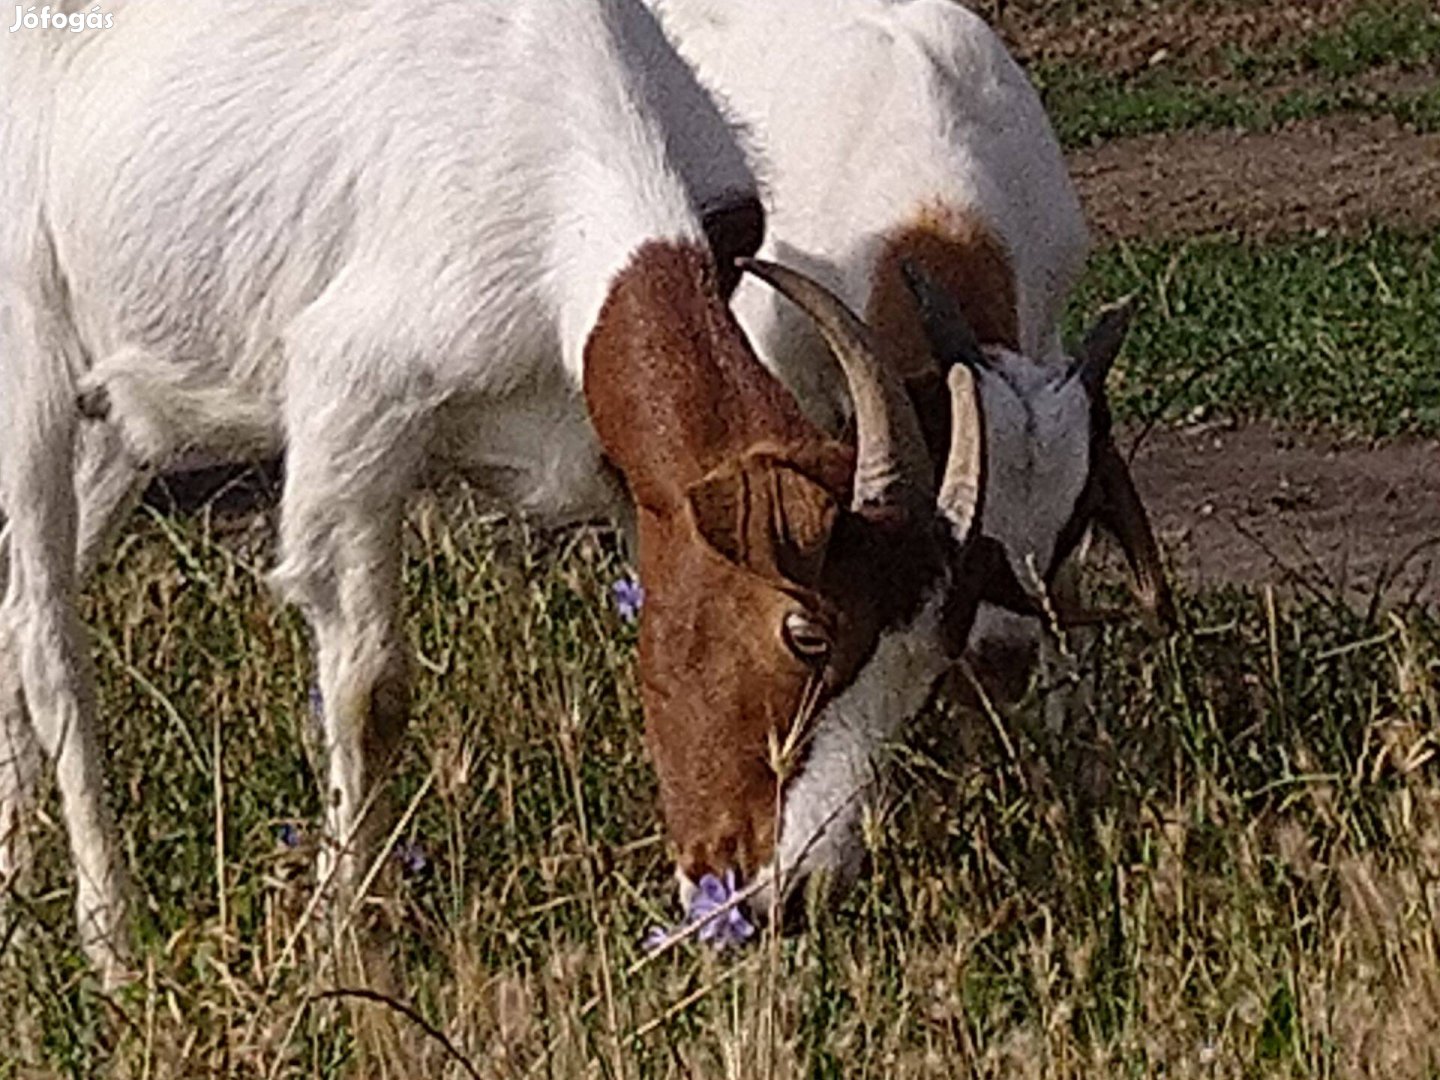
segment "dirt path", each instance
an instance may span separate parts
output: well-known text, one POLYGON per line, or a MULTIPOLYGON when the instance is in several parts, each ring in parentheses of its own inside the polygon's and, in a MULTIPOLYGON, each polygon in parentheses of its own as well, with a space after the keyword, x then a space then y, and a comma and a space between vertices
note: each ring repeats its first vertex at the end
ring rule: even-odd
POLYGON ((1366 0, 1287 0, 1270 3, 1186 3, 1181 0, 1120 0, 1088 5, 1078 12, 1064 10, 1074 6, 1047 0, 1010 0, 997 5, 995 0, 968 0, 970 6, 997 26, 1016 55, 1028 65, 1038 62, 1079 61, 1118 73, 1130 73, 1176 58, 1201 67, 1225 48, 1244 53, 1285 47, 1338 25, 1366 0))
POLYGON ((1152 433, 1135 459, 1136 480, 1150 509, 1158 533, 1181 579, 1191 586, 1272 583, 1314 587, 1332 596, 1338 586, 1353 600, 1364 602, 1382 579, 1394 578, 1384 591, 1387 603, 1402 603, 1412 597, 1432 606, 1440 603, 1440 441, 1401 442, 1375 447, 1342 445, 1322 437, 1301 436, 1265 423, 1227 429, 1214 427, 1152 433))
POLYGON ((1421 135, 1405 130, 1394 119, 1344 116, 1298 124, 1273 133, 1189 132, 1118 140, 1070 155, 1071 168, 1098 241, 1229 232, 1260 239, 1315 230, 1354 233, 1376 223, 1405 228, 1434 227, 1440 219, 1440 134, 1421 135))

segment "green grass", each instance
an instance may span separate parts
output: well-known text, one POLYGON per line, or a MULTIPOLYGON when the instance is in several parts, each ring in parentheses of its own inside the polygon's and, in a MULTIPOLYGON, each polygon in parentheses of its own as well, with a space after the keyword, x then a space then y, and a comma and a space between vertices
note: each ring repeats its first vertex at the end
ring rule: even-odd
MULTIPOLYGON (((488 1076, 1430 1077, 1440 1062, 1440 975, 1435 960, 1440 771, 1436 764, 1440 625, 1420 615, 1367 619, 1322 602, 1268 604, 1264 597, 1230 592, 1185 601, 1186 631, 1166 642, 1114 628, 1092 646, 1099 711, 1056 735, 1027 707, 1003 727, 937 710, 897 752, 893 782, 868 832, 874 866, 859 889, 804 936, 728 959, 686 949, 644 965, 636 941, 673 903, 633 685, 633 632, 610 612, 606 586, 621 567, 610 544, 587 533, 555 542, 463 518, 451 529, 422 514, 413 532, 407 582, 417 673, 416 721, 399 774, 400 806, 419 796, 407 835, 430 853, 429 872, 397 883, 388 918, 398 934, 398 993, 488 1076)), ((452 1064, 434 1041, 377 1006, 314 1000, 337 980, 312 934, 288 961, 282 952, 309 895, 307 856, 277 842, 277 826, 296 820, 312 833, 317 808, 299 737, 307 679, 300 625, 263 601, 249 541, 215 541, 200 523, 145 525, 90 590, 113 792, 142 909, 144 977, 111 1003, 98 997, 77 955, 56 811, 39 826, 40 869, 0 921, 0 1077, 65 1076, 438 1076, 452 1064), (216 776, 223 814, 223 874, 217 874, 216 776)))
POLYGON ((1229 50, 1224 57, 1231 74, 1251 80, 1264 80, 1296 74, 1317 73, 1331 80, 1346 79, 1380 67, 1405 71, 1422 70, 1440 60, 1440 15, 1431 4, 1415 0, 1411 2, 1373 4, 1357 8, 1342 25, 1295 44, 1269 51, 1244 54, 1229 50))
POLYGON ((1253 132, 1270 131, 1292 122, 1344 114, 1391 116, 1422 134, 1440 130, 1440 89, 1404 90, 1378 90, 1360 86, 1327 86, 1299 88, 1274 95, 1161 78, 1137 87, 1107 74, 1072 66, 1036 73, 1055 131, 1063 146, 1071 148, 1093 145, 1110 139, 1204 128, 1225 128, 1253 132))
POLYGON ((1440 123, 1440 89, 1399 89, 1368 85, 1360 77, 1368 74, 1435 70, 1440 63, 1440 16, 1423 3, 1361 7, 1340 27, 1295 44, 1266 51, 1225 51, 1219 62, 1220 76, 1204 78, 1198 69, 1208 58, 1183 55, 1135 74, 1118 74, 1084 63, 1042 64, 1031 70, 1061 141, 1068 146, 1084 146, 1112 138, 1207 127, 1265 131, 1289 122, 1344 113, 1392 116, 1422 131, 1434 131, 1440 123))
POLYGON ((1219 413, 1325 425, 1364 435, 1440 434, 1440 234, 1409 236, 1382 232, 1360 239, 1309 238, 1272 245, 1217 239, 1122 245, 1096 254, 1072 312, 1072 333, 1079 331, 1082 317, 1104 301, 1139 290, 1144 301, 1113 384, 1118 415, 1128 419, 1159 417, 1169 420, 1219 413))

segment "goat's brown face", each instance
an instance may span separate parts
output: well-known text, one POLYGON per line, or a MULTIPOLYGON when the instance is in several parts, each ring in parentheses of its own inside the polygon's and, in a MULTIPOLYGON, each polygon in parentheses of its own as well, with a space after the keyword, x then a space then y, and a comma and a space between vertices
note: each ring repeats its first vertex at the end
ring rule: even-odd
POLYGON ((690 881, 735 869, 751 881, 779 863, 787 884, 819 867, 846 873, 855 866, 857 813, 881 751, 901 722, 920 709, 974 617, 973 590, 952 587, 978 513, 983 445, 976 393, 968 371, 954 370, 955 437, 939 491, 920 427, 899 378, 876 363, 864 326, 823 289, 777 266, 750 265, 814 316, 847 373, 857 419, 854 449, 815 430, 784 387, 758 363, 718 295, 708 260, 688 248, 655 245, 617 280, 586 349, 586 400, 606 453, 623 474, 637 509, 640 573, 647 594, 640 625, 640 668, 648 744, 659 774, 663 808, 681 874, 690 881))
POLYGON ((682 513, 641 515, 641 570, 648 596, 642 617, 640 656, 649 745, 660 776, 663 805, 682 873, 692 881, 734 867, 750 878, 773 857, 779 824, 781 779, 803 769, 805 748, 794 725, 822 716, 829 702, 848 688, 873 654, 880 636, 910 619, 941 573, 941 538, 923 526, 866 519, 848 509, 851 454, 836 444, 821 444, 819 459, 801 464, 792 455, 761 449, 726 463, 691 488, 682 513))

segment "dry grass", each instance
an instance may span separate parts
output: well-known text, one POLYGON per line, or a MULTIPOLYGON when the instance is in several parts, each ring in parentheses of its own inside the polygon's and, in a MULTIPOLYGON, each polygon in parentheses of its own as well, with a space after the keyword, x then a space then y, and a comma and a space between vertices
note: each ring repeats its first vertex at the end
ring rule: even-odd
POLYGON ((673 903, 632 683, 632 631, 613 615, 606 592, 621 565, 603 536, 544 537, 417 516, 409 582, 419 681, 415 725, 399 775, 404 842, 422 846, 428 865, 415 873, 387 862, 388 894, 365 918, 392 927, 394 949, 363 999, 354 970, 305 920, 309 854, 277 839, 285 823, 312 831, 317 809, 299 733, 308 683, 300 624, 264 602, 255 573, 261 534, 210 535, 205 526, 156 519, 126 545, 90 593, 116 802, 142 912, 143 963, 135 984, 111 1000, 99 996, 76 953, 61 830, 50 815, 40 826, 41 864, 0 923, 0 1077, 586 1076, 1429 1077, 1440 1068, 1435 902, 1440 898, 1440 780, 1435 763, 1440 627, 1420 614, 1366 623, 1343 609, 1236 594, 1189 599, 1186 632, 1165 643, 1111 630, 1092 650, 1101 708, 1071 731, 1050 733, 1027 708, 998 735, 937 710, 897 753, 893 784, 869 831, 873 869, 852 897, 781 947, 719 957, 687 947, 647 961, 636 943, 673 903))

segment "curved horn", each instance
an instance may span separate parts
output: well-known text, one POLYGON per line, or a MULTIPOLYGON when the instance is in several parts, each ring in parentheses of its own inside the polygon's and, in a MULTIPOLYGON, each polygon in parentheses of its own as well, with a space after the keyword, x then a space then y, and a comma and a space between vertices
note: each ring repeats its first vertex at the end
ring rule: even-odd
POLYGON ((1168 581, 1149 520, 1127 465, 1114 444, 1107 439, 1094 466, 1102 497, 1096 518, 1120 543, 1135 579, 1135 592, 1143 608, 1165 629, 1174 628, 1177 617, 1168 581))
POLYGON ((899 376, 877 358, 867 327, 838 297, 805 275, 765 260, 741 259, 738 264, 776 289, 809 315, 829 345, 846 376, 854 409, 857 437, 857 457, 852 508, 899 505, 912 510, 928 504, 933 492, 933 470, 917 417, 899 376))
POLYGON ((1065 381, 1078 377, 1093 397, 1102 388, 1123 343, 1138 304, 1138 299, 1133 294, 1103 308, 1095 323, 1087 334, 1064 377, 1065 381))
POLYGON ((964 363, 955 363, 949 370, 947 378, 951 404, 951 436, 949 450, 937 502, 939 512, 950 524, 954 538, 964 545, 972 537, 980 516, 983 487, 984 461, 984 432, 979 393, 971 370, 964 363))
POLYGON ((907 284, 919 307, 922 324, 930 348, 942 371, 947 371, 956 363, 972 369, 984 368, 987 362, 977 338, 952 294, 940 286, 920 267, 909 260, 902 260, 900 267, 907 284))

